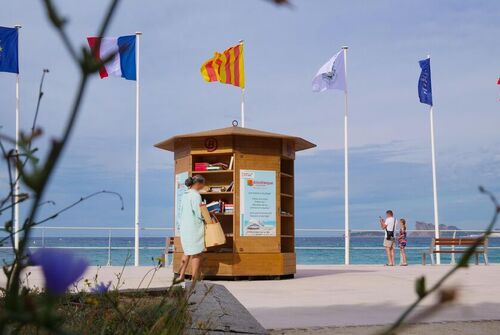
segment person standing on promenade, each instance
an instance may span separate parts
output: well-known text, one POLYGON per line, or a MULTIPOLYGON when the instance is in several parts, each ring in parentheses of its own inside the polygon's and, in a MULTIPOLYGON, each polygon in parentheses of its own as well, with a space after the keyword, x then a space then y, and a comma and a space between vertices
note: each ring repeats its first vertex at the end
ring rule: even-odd
POLYGON ((193 281, 198 279, 202 251, 205 251, 205 229, 200 207, 202 200, 199 191, 203 189, 205 185, 205 180, 203 176, 199 175, 186 178, 185 185, 189 188, 182 197, 180 209, 180 239, 184 254, 182 257, 178 281, 183 281, 185 278, 185 274, 189 261, 191 261, 191 276, 193 281))
POLYGON ((403 266, 407 266, 408 265, 407 261, 406 252, 405 250, 407 243, 406 220, 402 218, 399 221, 400 231, 399 229, 398 239, 398 243, 400 251, 401 264, 399 265, 403 266))
POLYGON ((386 218, 384 219, 380 216, 380 224, 381 228, 385 231, 384 243, 383 244, 386 250, 387 257, 388 261, 386 266, 394 266, 395 262, 394 261, 394 253, 395 235, 394 235, 396 223, 393 214, 393 210, 386 210, 386 218))

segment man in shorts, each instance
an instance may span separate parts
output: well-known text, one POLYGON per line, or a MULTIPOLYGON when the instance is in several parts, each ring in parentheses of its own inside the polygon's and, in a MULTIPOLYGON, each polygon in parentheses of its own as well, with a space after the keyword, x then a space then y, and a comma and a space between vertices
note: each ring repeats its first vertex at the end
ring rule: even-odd
POLYGON ((385 247, 388 261, 386 265, 389 266, 394 266, 395 262, 394 260, 395 256, 394 248, 395 244, 395 229, 396 223, 393 214, 392 210, 386 210, 386 218, 384 219, 380 216, 380 223, 381 227, 385 232, 384 241, 383 246, 385 247))

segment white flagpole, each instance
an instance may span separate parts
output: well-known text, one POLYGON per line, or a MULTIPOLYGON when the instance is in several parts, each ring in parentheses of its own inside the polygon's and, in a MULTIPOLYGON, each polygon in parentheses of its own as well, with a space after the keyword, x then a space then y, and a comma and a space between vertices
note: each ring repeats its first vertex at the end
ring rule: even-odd
POLYGON ((350 238, 349 215, 349 192, 348 155, 348 99, 347 76, 347 54, 348 46, 342 47, 344 53, 345 89, 345 104, 344 127, 344 167, 345 171, 344 175, 345 199, 345 230, 344 234, 345 240, 345 264, 348 265, 350 264, 350 238))
MULTIPOLYGON (((430 117, 431 139, 432 163, 433 190, 434 211, 435 233, 435 238, 439 238, 440 234, 439 229, 438 201, 437 191, 436 162, 435 143, 434 126, 433 105, 430 108, 430 117)), ((436 262, 438 265, 441 264, 441 260, 440 253, 436 253, 436 262)), ((436 250, 438 251, 440 250, 440 246, 436 244, 436 250)))
POLYGON ((139 170, 140 150, 139 146, 140 128, 140 36, 143 34, 140 32, 136 32, 136 101, 135 140, 135 221, 134 219, 135 227, 134 259, 134 265, 139 267, 139 232, 140 234, 139 225, 140 208, 139 205, 139 170))
MULTIPOLYGON (((434 216, 435 234, 435 238, 439 238, 440 234, 439 229, 438 200, 437 191, 436 162, 435 144, 434 123, 434 119, 433 106, 431 105, 429 110, 430 118, 431 147, 432 159, 432 172, 433 194, 434 216)), ((439 252, 436 255, 436 264, 441 264, 441 258, 439 252)), ((439 251, 441 246, 437 245, 435 250, 439 251)), ((429 60, 431 55, 428 55, 429 60)))
MULTIPOLYGON (((243 87, 241 90, 241 127, 244 128, 245 128, 245 90, 243 87)), ((242 47, 244 43, 244 40, 239 40, 239 43, 242 47)))
MULTIPOLYGON (((15 249, 18 249, 19 245, 19 234, 18 232, 20 228, 19 222, 20 222, 19 196, 20 191, 19 180, 19 171, 17 167, 15 169, 14 181, 15 180, 13 197, 14 201, 14 233, 15 231, 14 239, 15 249)), ((19 73, 17 73, 16 78, 16 104, 15 127, 15 150, 17 155, 16 159, 19 159, 19 151, 20 129, 20 91, 19 87, 20 79, 19 73)), ((19 30, 21 27, 21 25, 15 25, 19 37, 19 30)), ((18 46, 18 53, 19 51, 19 44, 18 46)))
POLYGON ((245 94, 245 90, 243 87, 241 90, 241 127, 244 128, 245 128, 245 97, 244 92, 245 94))

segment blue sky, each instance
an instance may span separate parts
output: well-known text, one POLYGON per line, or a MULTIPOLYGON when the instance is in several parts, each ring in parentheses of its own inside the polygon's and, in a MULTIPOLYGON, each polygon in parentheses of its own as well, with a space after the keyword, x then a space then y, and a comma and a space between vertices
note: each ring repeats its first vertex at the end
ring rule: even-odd
MULTIPOLYGON (((441 223, 473 228, 483 228, 490 214, 490 203, 476 191, 480 183, 500 194, 500 115, 499 88, 496 84, 500 71, 499 17, 500 2, 414 1, 401 5, 401 1, 294 1, 293 9, 276 7, 264 1, 179 1, 154 2, 123 1, 107 35, 114 36, 143 32, 141 55, 142 96, 141 143, 141 221, 145 227, 164 227, 172 225, 173 177, 171 154, 154 148, 153 144, 175 134, 228 126, 239 114, 239 91, 235 87, 204 83, 199 74, 200 64, 213 54, 244 39, 247 87, 247 127, 301 136, 317 144, 317 148, 297 157, 297 227, 343 228, 343 97, 340 91, 312 94, 310 83, 318 68, 344 45, 348 45, 348 79, 350 91, 351 197, 352 228, 377 228, 376 218, 388 208, 394 209, 398 217, 406 217, 412 227, 416 220, 433 222, 428 109, 417 99, 418 60, 431 53, 435 110, 439 196, 441 223)), ((51 225, 133 227, 134 119, 134 83, 116 78, 101 80, 96 76, 91 81, 75 133, 50 187, 50 197, 59 207, 92 191, 107 189, 123 193, 126 210, 120 211, 118 201, 109 197, 94 199, 52 221, 51 225)), ((39 2, 17 1, 4 5, 0 14, 0 26, 22 24, 20 48, 22 127, 29 130, 42 69, 49 68, 39 122, 46 136, 38 143, 43 152, 49 138, 60 134, 76 85, 77 71, 45 17, 39 2)), ((68 30, 74 43, 84 45, 86 36, 95 34, 106 3, 102 1, 71 2, 59 1, 61 11, 69 18, 68 30)), ((14 75, 0 74, 0 122, 5 133, 14 134, 14 75)), ((6 174, 1 170, 0 187, 5 190, 6 174)))

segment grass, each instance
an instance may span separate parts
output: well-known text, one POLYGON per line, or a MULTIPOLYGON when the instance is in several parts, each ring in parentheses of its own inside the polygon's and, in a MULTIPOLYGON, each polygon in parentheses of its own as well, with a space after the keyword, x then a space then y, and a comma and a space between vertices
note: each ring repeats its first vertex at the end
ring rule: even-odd
MULTIPOLYGON (((64 295, 51 301, 50 308, 54 308, 59 321, 57 328, 61 330, 61 334, 90 334, 94 335, 101 334, 184 334, 191 320, 188 309, 187 296, 186 292, 180 287, 165 290, 155 291, 120 292, 116 290, 103 294, 94 294, 86 292, 64 295)), ((21 328, 20 334, 52 334, 48 331, 42 331, 32 326, 21 328)), ((45 300, 49 297, 43 293, 32 293, 30 299, 34 305, 43 306, 48 304, 40 304, 35 300, 45 300)), ((38 314, 43 318, 44 311, 40 310, 38 314)))

